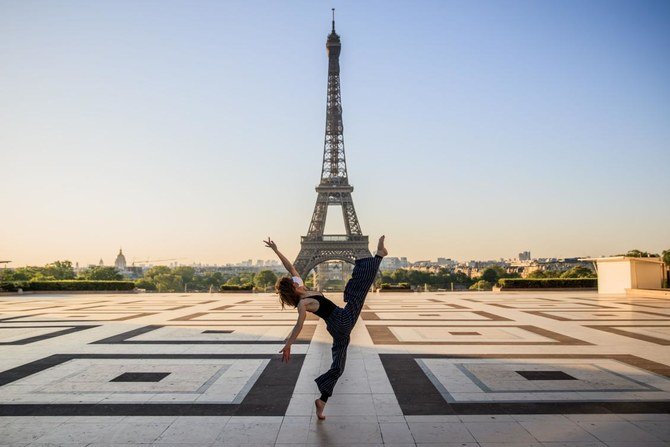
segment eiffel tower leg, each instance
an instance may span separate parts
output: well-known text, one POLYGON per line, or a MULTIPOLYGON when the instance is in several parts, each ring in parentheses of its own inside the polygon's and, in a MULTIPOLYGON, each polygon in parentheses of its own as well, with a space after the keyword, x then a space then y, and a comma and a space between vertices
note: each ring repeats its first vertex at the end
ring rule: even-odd
POLYGON ((316 234, 323 234, 325 227, 326 220, 327 216, 328 206, 328 195, 324 193, 319 193, 318 195, 313 214, 308 231, 307 235, 316 234))
POLYGON ((346 194, 342 199, 342 208, 344 221, 347 234, 362 234, 361 230, 354 207, 353 201, 350 194, 346 194))

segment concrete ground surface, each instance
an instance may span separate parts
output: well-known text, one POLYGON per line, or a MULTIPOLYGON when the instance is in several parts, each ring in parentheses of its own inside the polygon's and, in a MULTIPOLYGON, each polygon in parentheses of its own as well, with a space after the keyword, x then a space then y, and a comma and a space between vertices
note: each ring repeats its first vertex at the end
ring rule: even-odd
MULTIPOLYGON (((326 421, 316 420, 313 401, 319 394, 313 379, 327 370, 331 362, 330 339, 324 321, 310 315, 286 365, 278 353, 296 320, 296 310, 282 310, 275 294, 29 294, 0 296, 0 446, 110 446, 153 445, 168 446, 279 445, 514 446, 626 447, 670 445, 670 299, 600 295, 592 292, 438 293, 370 293, 352 337, 344 373, 325 409, 326 421)), ((325 294, 343 306, 341 294, 325 294)))

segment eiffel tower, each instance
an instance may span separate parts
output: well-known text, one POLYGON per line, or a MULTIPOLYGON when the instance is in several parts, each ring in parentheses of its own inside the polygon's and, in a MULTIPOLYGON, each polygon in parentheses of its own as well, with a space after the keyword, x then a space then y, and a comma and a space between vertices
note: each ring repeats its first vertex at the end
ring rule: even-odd
POLYGON ((340 37, 335 31, 334 8, 333 11, 332 30, 327 39, 326 45, 329 63, 328 68, 327 106, 324 151, 320 184, 316 187, 317 199, 310 225, 306 236, 301 237, 301 250, 293 264, 302 277, 306 277, 310 270, 322 262, 333 260, 339 260, 352 263, 358 258, 371 256, 368 246, 368 237, 362 234, 351 196, 353 189, 348 180, 344 147, 342 111, 340 87, 340 72, 339 59, 341 48, 340 37), (346 235, 324 235, 328 206, 341 205, 346 235))

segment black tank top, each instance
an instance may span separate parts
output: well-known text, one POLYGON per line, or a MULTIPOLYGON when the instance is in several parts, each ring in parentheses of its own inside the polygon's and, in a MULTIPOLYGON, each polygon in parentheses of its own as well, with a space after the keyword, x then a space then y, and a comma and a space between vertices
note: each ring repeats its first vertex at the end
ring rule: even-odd
POLYGON ((323 295, 314 295, 309 297, 315 299, 319 302, 319 308, 314 314, 320 317, 325 320, 328 318, 335 308, 337 306, 323 295))

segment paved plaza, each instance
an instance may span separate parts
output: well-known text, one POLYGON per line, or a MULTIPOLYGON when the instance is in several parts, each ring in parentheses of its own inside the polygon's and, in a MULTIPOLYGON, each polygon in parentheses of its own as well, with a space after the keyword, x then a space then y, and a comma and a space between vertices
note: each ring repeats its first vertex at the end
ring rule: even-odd
MULTIPOLYGON (((282 362, 278 353, 296 320, 296 310, 281 310, 276 294, 47 294, 0 296, 0 446, 109 446, 146 445, 177 446, 243 445, 386 445, 611 447, 670 446, 670 302, 669 298, 605 296, 590 292, 460 293, 370 293, 351 340, 345 372, 326 408, 327 421, 316 420, 313 402, 319 395, 313 379, 328 369, 331 359, 330 338, 323 321, 310 314, 288 364, 282 362)), ((326 294, 342 306, 341 294, 326 294)))

